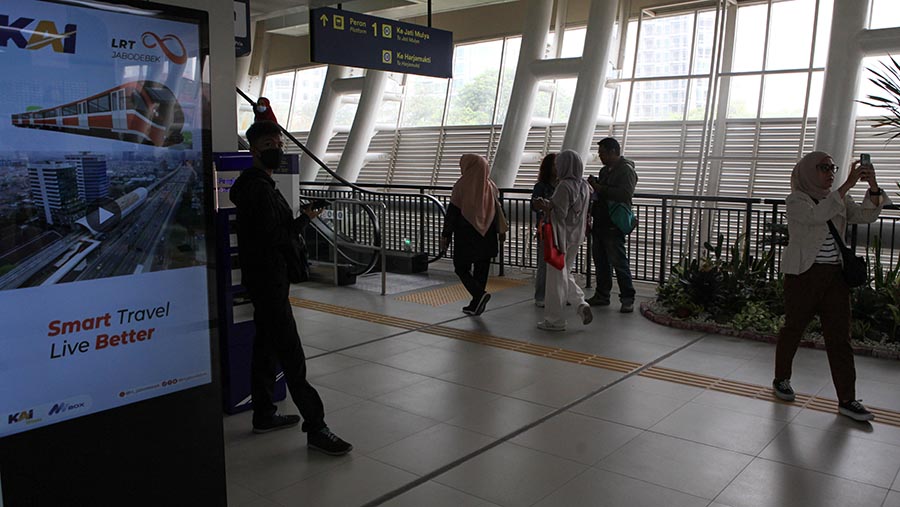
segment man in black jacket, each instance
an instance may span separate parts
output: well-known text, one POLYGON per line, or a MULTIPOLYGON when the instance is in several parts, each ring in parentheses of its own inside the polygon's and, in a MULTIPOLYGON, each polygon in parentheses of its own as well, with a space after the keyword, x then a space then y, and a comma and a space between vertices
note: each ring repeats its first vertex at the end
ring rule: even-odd
POLYGON ((612 286, 612 273, 614 270, 619 288, 620 310, 623 314, 633 312, 635 292, 625 245, 625 234, 610 220, 609 203, 622 203, 630 209, 635 188, 638 179, 633 161, 621 156, 621 147, 616 139, 609 137, 601 140, 598 144, 598 153, 603 165, 597 177, 590 176, 588 181, 594 191, 592 209, 592 251, 597 279, 595 294, 586 301, 593 306, 604 306, 610 304, 610 293, 612 286))
POLYGON ((332 433, 325 424, 323 402, 315 389, 306 379, 305 358, 289 298, 290 283, 305 280, 307 270, 300 233, 321 211, 308 209, 295 218, 288 203, 277 189, 271 175, 283 157, 281 133, 278 125, 270 120, 253 123, 246 133, 254 163, 253 167, 243 172, 230 190, 230 198, 237 208, 237 232, 242 285, 247 288, 254 307, 254 322, 256 330, 253 346, 251 373, 251 392, 253 404, 253 432, 260 433, 296 426, 301 418, 295 415, 279 415, 273 402, 276 366, 276 361, 281 364, 291 396, 304 420, 302 430, 307 433, 308 447, 333 455, 344 455, 353 447, 332 433))

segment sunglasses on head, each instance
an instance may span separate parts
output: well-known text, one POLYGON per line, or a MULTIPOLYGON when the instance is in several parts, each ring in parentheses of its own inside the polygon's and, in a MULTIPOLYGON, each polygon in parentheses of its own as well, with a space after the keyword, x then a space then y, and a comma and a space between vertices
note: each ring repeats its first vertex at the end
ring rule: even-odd
POLYGON ((839 166, 833 164, 829 164, 822 163, 815 166, 820 172, 825 173, 829 173, 834 174, 839 168, 839 166))

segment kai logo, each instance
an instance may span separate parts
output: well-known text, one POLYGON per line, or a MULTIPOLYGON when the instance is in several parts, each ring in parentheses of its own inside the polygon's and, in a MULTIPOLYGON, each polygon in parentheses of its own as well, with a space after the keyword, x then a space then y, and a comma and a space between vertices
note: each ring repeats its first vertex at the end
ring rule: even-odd
POLYGON ((75 54, 77 28, 76 24, 66 24, 65 29, 61 34, 54 22, 49 20, 37 20, 25 17, 20 17, 11 22, 9 15, 0 15, 0 47, 7 47, 10 41, 20 49, 38 50, 49 46, 56 53, 75 54), (33 28, 29 27, 37 21, 33 28))
POLYGON ((8 415, 8 424, 13 424, 33 419, 33 409, 25 411, 18 413, 8 415))

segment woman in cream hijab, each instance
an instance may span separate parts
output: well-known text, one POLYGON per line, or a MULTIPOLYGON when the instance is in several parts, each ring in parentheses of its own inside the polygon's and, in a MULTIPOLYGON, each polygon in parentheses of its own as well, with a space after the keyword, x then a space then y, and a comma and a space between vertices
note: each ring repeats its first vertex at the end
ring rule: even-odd
POLYGON ((448 248, 451 238, 455 237, 453 262, 456 274, 472 297, 470 304, 463 308, 463 312, 470 315, 481 315, 491 296, 486 290, 491 259, 498 254, 498 232, 495 218, 499 191, 489 177, 489 165, 484 157, 474 154, 464 154, 460 160, 461 176, 454 185, 442 233, 441 244, 442 251, 448 248))
POLYGON ((579 153, 567 149, 557 156, 556 163, 558 182, 554 193, 549 200, 540 199, 534 206, 548 212, 554 233, 554 244, 565 256, 565 265, 563 271, 547 265, 545 304, 545 319, 537 324, 539 328, 549 331, 565 331, 567 325, 563 310, 567 302, 575 306, 579 317, 585 325, 593 321, 590 306, 585 302, 583 291, 576 283, 571 273, 579 247, 585 239, 586 221, 590 199, 590 188, 583 178, 583 163, 579 153))
POLYGON ((889 200, 877 183, 874 167, 870 164, 863 165, 858 161, 853 162, 846 180, 837 190, 832 189, 838 167, 827 153, 815 151, 803 157, 794 167, 791 180, 792 192, 786 199, 786 214, 790 239, 782 255, 781 270, 784 274, 785 322, 778 335, 773 386, 774 395, 785 401, 794 401, 795 395, 790 383, 793 358, 805 329, 816 313, 820 317, 830 367, 839 402, 839 413, 858 421, 868 421, 875 417, 856 399, 855 386, 856 373, 850 339, 850 292, 842 273, 842 256, 827 222, 831 221, 843 242, 847 223, 870 223, 876 220, 882 208, 889 200), (869 187, 860 206, 847 193, 860 181, 867 182, 869 187))

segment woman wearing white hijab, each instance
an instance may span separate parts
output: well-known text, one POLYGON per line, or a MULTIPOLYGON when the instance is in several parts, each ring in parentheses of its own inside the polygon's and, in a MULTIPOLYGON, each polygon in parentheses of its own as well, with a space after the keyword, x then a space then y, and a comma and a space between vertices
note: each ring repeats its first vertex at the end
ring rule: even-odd
POLYGON ((555 236, 554 243, 559 250, 564 253, 565 265, 563 271, 547 265, 545 304, 545 319, 537 324, 539 328, 549 331, 565 331, 567 322, 562 312, 567 302, 575 306, 582 323, 586 325, 592 321, 590 306, 586 303, 581 288, 577 285, 571 272, 579 248, 585 238, 586 222, 591 192, 590 188, 583 178, 583 163, 579 153, 566 149, 557 156, 556 163, 558 182, 554 193, 549 200, 540 200, 535 206, 548 212, 555 236))
POLYGON ((773 386, 774 395, 785 401, 794 401, 795 395, 790 385, 792 361, 805 328, 816 313, 820 317, 828 359, 839 402, 839 413, 858 421, 867 421, 875 418, 855 397, 855 383, 856 375, 852 348, 850 344, 850 292, 842 273, 842 257, 827 223, 830 219, 843 242, 847 223, 870 223, 876 220, 883 206, 891 201, 877 185, 874 166, 854 161, 845 182, 837 190, 831 190, 838 167, 827 153, 815 151, 806 155, 796 164, 791 177, 792 192, 786 199, 786 214, 790 239, 782 255, 781 270, 784 274, 785 322, 778 335, 773 386), (870 186, 860 206, 847 193, 862 179, 870 186))

